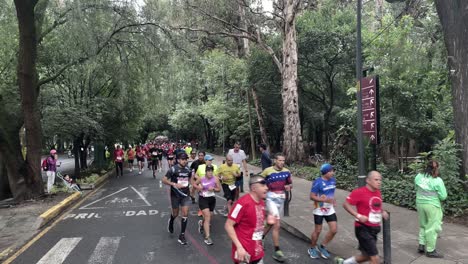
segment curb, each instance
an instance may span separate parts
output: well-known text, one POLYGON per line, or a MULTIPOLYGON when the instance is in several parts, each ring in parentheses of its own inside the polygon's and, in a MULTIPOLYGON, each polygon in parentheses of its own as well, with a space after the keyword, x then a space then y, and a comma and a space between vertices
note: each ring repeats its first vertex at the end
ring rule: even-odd
POLYGON ((311 240, 310 237, 309 237, 303 233, 293 226, 289 224, 285 221, 284 220, 280 220, 280 224, 282 229, 283 229, 292 235, 310 244, 311 240))
MULTIPOLYGON (((58 204, 49 209, 38 217, 35 224, 35 229, 40 229, 61 213, 67 209, 72 203, 81 198, 85 198, 89 193, 83 195, 83 194, 79 192, 75 192, 63 200, 58 204)), ((93 185, 93 189, 104 183, 113 173, 115 171, 109 171, 98 179, 93 185)))

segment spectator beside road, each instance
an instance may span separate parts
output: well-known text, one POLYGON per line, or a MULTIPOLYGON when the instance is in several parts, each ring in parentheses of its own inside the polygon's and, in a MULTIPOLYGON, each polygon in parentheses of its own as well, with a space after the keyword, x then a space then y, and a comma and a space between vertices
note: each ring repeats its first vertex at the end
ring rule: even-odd
POLYGON ((228 218, 225 224, 225 229, 232 242, 232 246, 231 257, 235 263, 250 263, 255 264, 261 262, 264 255, 264 251, 262 243, 262 237, 264 229, 265 205, 264 201, 268 188, 263 177, 259 176, 252 176, 249 181, 250 190, 248 194, 239 199, 234 205, 228 216, 228 218))
POLYGON ((438 233, 442 232, 442 222, 443 214, 441 204, 441 202, 447 198, 447 192, 443 181, 439 176, 439 163, 432 159, 428 164, 424 173, 420 173, 415 177, 416 195, 416 204, 419 221, 419 243, 418 252, 422 253, 426 252, 426 256, 432 258, 443 258, 443 254, 436 251, 436 245, 438 233))
POLYGON ((46 160, 47 162, 47 169, 46 173, 47 177, 47 191, 49 195, 53 186, 55 182, 55 178, 58 166, 59 168, 61 163, 58 163, 58 157, 56 149, 52 149, 51 148, 49 158, 48 156, 46 160))
POLYGON ((267 168, 272 166, 272 162, 270 157, 270 153, 268 152, 266 144, 262 143, 260 145, 259 143, 259 148, 262 154, 261 155, 261 161, 262 171, 266 169, 267 168))

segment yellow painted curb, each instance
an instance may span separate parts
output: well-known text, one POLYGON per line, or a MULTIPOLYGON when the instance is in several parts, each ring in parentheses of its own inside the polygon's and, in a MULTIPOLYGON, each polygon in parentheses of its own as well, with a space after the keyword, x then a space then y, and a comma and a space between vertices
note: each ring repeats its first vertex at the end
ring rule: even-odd
POLYGON ((58 204, 52 207, 38 217, 37 228, 41 228, 42 227, 52 219, 55 217, 68 207, 73 202, 80 198, 82 194, 79 192, 75 192, 63 200, 58 204))

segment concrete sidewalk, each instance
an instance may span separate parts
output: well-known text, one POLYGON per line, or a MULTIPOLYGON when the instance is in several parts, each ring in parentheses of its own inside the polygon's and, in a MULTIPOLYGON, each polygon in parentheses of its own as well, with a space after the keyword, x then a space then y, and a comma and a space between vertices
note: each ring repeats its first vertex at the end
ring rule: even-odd
MULTIPOLYGON (((445 223, 437 245, 437 250, 445 255, 445 259, 434 259, 428 258, 421 254, 417 253, 418 241, 418 232, 419 230, 417 212, 408 209, 384 203, 384 208, 391 213, 391 239, 392 243, 391 247, 392 263, 397 264, 417 263, 432 264, 446 264, 463 263, 468 264, 468 227, 455 224, 445 223)), ((313 204, 309 197, 311 182, 301 178, 293 177, 293 183, 292 200, 290 206, 290 216, 282 218, 282 227, 289 232, 298 237, 304 239, 304 247, 297 250, 301 253, 306 254, 309 247, 310 235, 314 227, 312 211, 313 209, 313 204)), ((342 204, 350 192, 338 189, 337 188, 336 193, 337 205, 336 209, 338 218, 338 233, 328 247, 332 253, 344 257, 348 257, 360 253, 357 249, 357 241, 354 234, 354 218, 345 211, 342 204)), ((261 171, 259 167, 248 165, 248 169, 250 173, 257 173, 261 171)), ((379 253, 383 256, 382 241, 382 231, 379 238, 379 253)), ((215 160, 215 164, 222 164, 223 157, 214 155, 215 160)), ((321 236, 323 238, 328 229, 326 224, 324 224, 321 236)), ((244 190, 248 190, 247 181, 244 181, 244 190)))

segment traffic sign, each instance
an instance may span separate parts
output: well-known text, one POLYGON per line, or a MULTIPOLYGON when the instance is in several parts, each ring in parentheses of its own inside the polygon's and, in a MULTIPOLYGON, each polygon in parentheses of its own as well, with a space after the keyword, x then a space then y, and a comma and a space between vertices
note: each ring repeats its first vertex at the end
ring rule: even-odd
POLYGON ((379 140, 378 134, 379 128, 379 106, 378 87, 379 89, 378 81, 378 77, 366 77, 361 79, 361 89, 362 111, 363 134, 369 138, 372 144, 377 144, 379 140))

